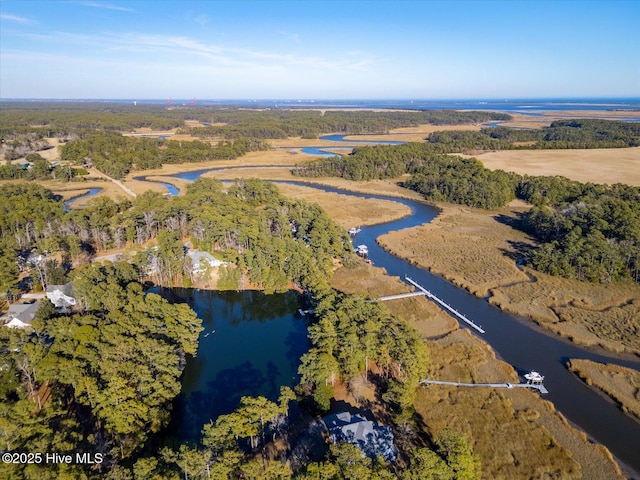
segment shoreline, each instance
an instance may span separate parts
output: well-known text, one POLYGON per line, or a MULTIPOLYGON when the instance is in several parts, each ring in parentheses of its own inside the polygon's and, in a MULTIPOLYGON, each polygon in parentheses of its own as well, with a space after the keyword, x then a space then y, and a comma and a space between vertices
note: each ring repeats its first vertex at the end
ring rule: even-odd
POLYGON ((430 223, 407 229, 389 232, 377 239, 378 245, 388 252, 435 275, 502 310, 511 314, 523 323, 535 327, 545 334, 579 346, 584 349, 615 358, 634 361, 640 360, 640 348, 602 337, 586 329, 579 321, 569 322, 558 317, 557 310, 562 315, 568 307, 581 312, 605 312, 620 304, 635 308, 634 299, 640 298, 640 287, 626 283, 617 285, 613 290, 605 286, 550 276, 530 269, 522 270, 517 268, 514 261, 506 259, 501 249, 508 247, 510 242, 522 242, 527 240, 523 233, 491 221, 495 214, 503 214, 510 209, 486 212, 457 205, 433 202, 441 210, 430 223), (473 273, 479 263, 485 270, 473 273), (492 230, 493 237, 485 238, 488 229, 492 230), (486 282, 478 284, 477 278, 482 278, 486 282), (592 301, 585 304, 585 299, 592 301))

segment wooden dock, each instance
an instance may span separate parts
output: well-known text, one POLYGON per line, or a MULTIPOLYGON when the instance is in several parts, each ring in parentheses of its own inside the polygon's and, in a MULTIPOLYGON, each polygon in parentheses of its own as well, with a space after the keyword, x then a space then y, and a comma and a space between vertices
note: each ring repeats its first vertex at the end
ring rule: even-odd
POLYGON ((416 296, 423 296, 427 295, 423 292, 421 291, 419 292, 413 292, 401 294, 386 296, 380 297, 376 300, 379 301, 386 301, 390 300, 406 298, 416 296))
POLYGON ((419 382, 422 385, 427 385, 431 384, 464 387, 479 387, 502 388, 531 388, 539 390, 543 394, 547 394, 548 390, 540 383, 519 383, 515 384, 509 383, 494 383, 490 384, 472 383, 467 383, 453 382, 441 381, 424 379, 419 382))
POLYGON ((406 281, 408 282, 421 291, 424 295, 440 305, 459 319, 463 321, 480 333, 484 334, 486 332, 481 327, 453 308, 440 299, 429 291, 424 288, 416 282, 409 277, 405 277, 406 281))

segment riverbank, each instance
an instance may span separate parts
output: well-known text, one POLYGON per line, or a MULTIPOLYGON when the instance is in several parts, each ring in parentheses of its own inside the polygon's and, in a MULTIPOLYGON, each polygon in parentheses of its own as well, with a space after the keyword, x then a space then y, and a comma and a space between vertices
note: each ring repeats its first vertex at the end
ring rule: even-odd
POLYGON ((635 332, 640 318, 640 286, 629 283, 606 285, 596 284, 547 275, 527 268, 518 268, 517 261, 534 243, 527 235, 511 226, 528 207, 520 202, 514 202, 507 208, 495 211, 488 211, 447 204, 437 204, 442 213, 429 224, 386 234, 378 239, 379 244, 392 253, 436 274, 482 298, 488 297, 489 302, 502 309, 530 319, 551 332, 585 346, 598 346, 615 353, 628 353, 640 355, 640 339, 635 332))
MULTIPOLYGON (((536 393, 522 389, 470 389, 442 386, 419 387, 416 405, 417 427, 420 431, 431 434, 449 426, 465 434, 474 450, 481 457, 483 478, 526 479, 554 472, 554 478, 566 479, 579 478, 594 480, 624 478, 618 466, 607 449, 589 441, 584 433, 571 426, 550 402, 545 401, 536 393)), ((391 313, 404 317, 418 331, 430 350, 430 379, 470 381, 479 383, 518 382, 518 375, 510 365, 497 359, 491 347, 466 329, 460 329, 456 321, 433 304, 418 296, 386 302, 391 313)), ((360 264, 356 269, 339 268, 335 273, 332 282, 334 288, 349 293, 363 293, 373 298, 412 290, 398 278, 387 276, 383 269, 360 264)))
POLYGON ((604 364, 584 359, 571 359, 568 363, 568 368, 588 385, 602 392, 621 408, 624 412, 630 414, 640 421, 640 372, 628 368, 613 364, 604 364))

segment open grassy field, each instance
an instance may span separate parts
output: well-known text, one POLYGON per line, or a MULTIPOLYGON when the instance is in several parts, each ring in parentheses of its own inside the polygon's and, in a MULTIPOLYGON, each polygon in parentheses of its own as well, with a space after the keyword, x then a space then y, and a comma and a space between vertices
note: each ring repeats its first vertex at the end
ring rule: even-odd
POLYGON ((606 184, 623 183, 631 185, 640 185, 640 147, 633 148, 538 150, 507 150, 483 153, 474 156, 488 168, 492 170, 500 169, 520 174, 553 176, 560 175, 582 182, 602 183, 606 184))
POLYGON ((509 225, 525 207, 516 204, 503 210, 491 212, 453 205, 439 204, 443 212, 429 224, 401 231, 392 232, 379 238, 378 242, 386 249, 445 278, 480 297, 490 296, 490 302, 501 308, 532 319, 547 329, 583 345, 601 346, 614 352, 640 353, 640 339, 637 334, 640 324, 640 286, 632 284, 600 285, 547 275, 525 268, 518 268, 515 261, 534 243, 525 234, 509 225))
POLYGON ((279 189, 285 196, 319 204, 334 221, 346 229, 355 226, 375 224, 389 221, 411 214, 410 208, 396 202, 373 199, 367 202, 367 207, 363 208, 361 199, 351 196, 319 191, 318 189, 293 185, 278 185, 279 189))
POLYGON ((632 369, 612 364, 604 364, 584 359, 571 359, 568 364, 568 368, 579 376, 586 383, 602 391, 620 406, 622 410, 634 416, 640 420, 640 372, 632 369))
MULTIPOLYGON (((610 324, 611 305, 638 309, 640 289, 623 290, 584 285, 517 269, 515 262, 523 247, 532 243, 525 235, 509 226, 510 220, 527 206, 517 204, 498 212, 478 211, 464 207, 441 205, 442 214, 429 225, 386 235, 381 241, 390 250, 438 273, 479 295, 491 294, 493 302, 502 307, 529 314, 542 324, 564 331, 565 336, 582 329, 582 340, 599 336, 583 324, 570 320, 582 313, 590 318, 593 311, 601 311, 605 317, 593 325, 610 324)), ((416 405, 419 428, 433 433, 449 425, 467 434, 474 449, 482 458, 483 479, 561 478, 610 479, 622 478, 617 465, 606 449, 591 443, 536 393, 519 389, 501 391, 430 386, 419 390, 416 405)), ((415 297, 387 302, 390 310, 408 320, 418 331, 431 350, 430 376, 442 380, 471 380, 481 382, 515 381, 517 373, 507 364, 498 360, 488 345, 465 330, 459 330, 456 321, 422 298, 415 297)), ((137 193, 150 189, 165 191, 159 184, 135 181, 134 176, 148 175, 184 188, 186 182, 163 177, 178 172, 223 166, 288 165, 309 160, 299 149, 302 145, 319 145, 318 141, 299 141, 295 139, 273 143, 280 148, 267 152, 254 152, 234 161, 171 165, 154 171, 134 172, 123 183, 137 193)), ((302 198, 312 198, 325 208, 345 226, 372 223, 382 215, 401 214, 402 209, 383 203, 371 209, 371 200, 354 200, 347 209, 340 196, 318 194, 302 187, 284 187, 286 195, 302 198)), ((334 288, 350 292, 362 292, 373 297, 410 291, 401 280, 384 275, 384 270, 361 263, 356 269, 339 268, 333 278, 334 288)), ((416 198, 420 195, 402 189, 393 181, 353 182, 333 178, 311 180, 317 183, 364 192, 416 198)), ((230 170, 206 174, 222 179, 249 177, 282 180, 304 180, 291 175, 287 167, 279 169, 260 169, 230 170)), ((433 126, 395 133, 421 140, 433 126)), ((113 184, 112 196, 122 196, 122 190, 113 184)), ((613 338, 611 348, 620 344, 613 338)), ((633 351, 634 345, 622 346, 633 351)))
MULTIPOLYGON (((465 434, 482 461, 482 478, 511 480, 538 478, 572 479, 577 478, 598 480, 623 478, 617 465, 605 448, 590 443, 583 433, 570 426, 563 416, 555 411, 552 404, 541 399, 537 393, 523 389, 500 390, 475 388, 470 389, 434 385, 419 388, 416 404, 417 428, 429 433, 436 433, 448 426, 465 434)), ((404 318, 417 329, 430 350, 429 378, 444 380, 486 382, 517 382, 517 375, 511 366, 497 359, 488 345, 465 329, 459 329, 455 320, 421 297, 415 297, 386 302, 391 312, 404 318)), ((382 269, 363 264, 354 269, 340 268, 335 273, 331 284, 338 290, 375 297, 409 291, 409 287, 397 277, 388 277, 382 269)))

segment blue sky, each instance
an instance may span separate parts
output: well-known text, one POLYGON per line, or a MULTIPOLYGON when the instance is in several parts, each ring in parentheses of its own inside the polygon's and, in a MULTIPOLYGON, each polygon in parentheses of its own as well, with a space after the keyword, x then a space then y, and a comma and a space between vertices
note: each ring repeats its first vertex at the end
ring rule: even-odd
POLYGON ((372 98, 409 99, 579 97, 640 97, 640 1, 370 1, 116 1, 83 0, 71 1, 0 0, 0 98, 84 98, 317 99, 372 98))

